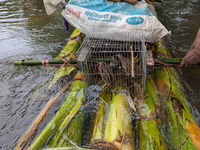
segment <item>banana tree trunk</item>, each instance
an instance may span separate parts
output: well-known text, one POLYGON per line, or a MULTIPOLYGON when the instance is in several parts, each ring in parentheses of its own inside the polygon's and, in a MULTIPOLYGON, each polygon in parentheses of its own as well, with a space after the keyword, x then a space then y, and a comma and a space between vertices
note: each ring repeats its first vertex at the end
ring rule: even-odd
MULTIPOLYGON (((137 121, 137 133, 136 133, 138 137, 138 149, 143 150, 165 150, 167 149, 167 145, 166 142, 162 136, 162 133, 160 132, 159 125, 158 125, 160 120, 159 120, 157 116, 159 115, 158 112, 157 108, 161 107, 160 101, 158 97, 158 92, 152 79, 149 77, 146 82, 146 88, 145 92, 147 96, 146 97, 143 102, 139 102, 138 106, 139 105, 142 105, 139 111, 139 115, 141 115, 141 119, 137 121)), ((142 101, 142 99, 139 100, 142 101)))
POLYGON ((83 82, 80 80, 75 80, 77 81, 73 81, 70 87, 70 92, 67 96, 66 100, 65 101, 59 110, 52 119, 47 125, 45 128, 35 140, 30 146, 28 149, 31 150, 37 150, 41 148, 45 144, 52 134, 59 126, 62 123, 66 116, 72 109, 77 100, 78 97, 77 96, 78 92, 83 89, 83 82))
MULTIPOLYGON (((71 35, 70 38, 73 40, 68 41, 66 45, 62 51, 60 53, 55 59, 55 60, 62 59, 67 59, 75 57, 75 52, 77 51, 81 44, 82 40, 81 38, 73 39, 74 37, 81 36, 81 32, 77 29, 75 29, 71 35)), ((48 86, 49 90, 56 82, 60 78, 64 76, 68 75, 74 70, 76 70, 76 67, 68 66, 64 66, 64 65, 62 66, 56 71, 52 80, 50 83, 49 88, 48 86)))
POLYGON ((61 147, 66 144, 67 147, 67 145, 72 146, 74 142, 75 144, 80 146, 81 142, 82 132, 83 114, 83 111, 81 107, 83 103, 84 98, 85 98, 83 89, 81 89, 77 94, 76 102, 71 110, 65 118, 53 136, 48 143, 48 145, 46 146, 53 147, 61 147))
POLYGON ((104 134, 105 138, 108 143, 112 143, 115 148, 121 150, 134 150, 135 148, 133 130, 133 126, 131 118, 132 112, 130 107, 128 101, 129 100, 131 99, 129 94, 123 91, 121 91, 123 90, 119 88, 113 93, 111 102, 110 103, 110 109, 107 122, 106 125, 104 134))
MULTIPOLYGON (((200 130, 194 119, 188 106, 186 95, 184 93, 178 74, 174 68, 166 67, 161 67, 163 68, 155 69, 155 80, 157 88, 159 92, 160 97, 162 97, 162 101, 163 113, 160 114, 162 122, 161 125, 161 129, 165 139, 167 142, 169 150, 170 149, 186 149, 184 150, 191 149, 200 149, 200 130)), ((162 39, 160 41, 156 43, 156 49, 157 57, 170 57, 170 55, 165 43, 162 39)))

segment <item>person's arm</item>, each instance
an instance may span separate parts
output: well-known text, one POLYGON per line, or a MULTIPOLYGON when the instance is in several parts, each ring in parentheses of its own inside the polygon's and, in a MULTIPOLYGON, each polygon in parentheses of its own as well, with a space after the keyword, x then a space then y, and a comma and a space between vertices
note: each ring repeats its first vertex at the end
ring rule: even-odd
POLYGON ((197 33, 197 35, 194 41, 185 57, 183 59, 179 66, 181 67, 185 67, 192 66, 198 63, 199 61, 200 63, 200 27, 197 33))

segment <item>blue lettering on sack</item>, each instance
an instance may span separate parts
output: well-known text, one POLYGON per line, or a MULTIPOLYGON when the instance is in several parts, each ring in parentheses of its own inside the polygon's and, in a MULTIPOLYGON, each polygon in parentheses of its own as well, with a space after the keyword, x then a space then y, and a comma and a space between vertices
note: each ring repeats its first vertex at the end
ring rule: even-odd
POLYGON ((106 22, 110 22, 115 23, 119 21, 122 21, 122 18, 118 16, 106 14, 102 14, 90 11, 86 11, 85 13, 86 14, 84 15, 88 17, 87 20, 97 21, 106 22))
POLYGON ((117 16, 111 15, 110 18, 112 20, 121 21, 122 19, 122 18, 117 16))
POLYGON ((144 21, 142 17, 131 17, 127 19, 126 18, 126 22, 131 25, 138 25, 143 23, 144 21))
POLYGON ((85 15, 93 18, 102 19, 107 19, 109 15, 108 14, 102 15, 98 14, 95 12, 86 11, 85 14, 85 15))

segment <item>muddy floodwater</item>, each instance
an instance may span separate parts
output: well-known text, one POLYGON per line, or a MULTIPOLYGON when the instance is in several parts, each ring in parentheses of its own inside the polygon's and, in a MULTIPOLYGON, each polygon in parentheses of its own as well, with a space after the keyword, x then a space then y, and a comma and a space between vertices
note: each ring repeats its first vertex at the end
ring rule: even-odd
MULTIPOLYGON (((58 55, 64 46, 68 37, 73 30, 72 26, 69 33, 65 33, 62 23, 62 18, 59 13, 49 16, 46 15, 42 0, 16 0, 18 1, 1 0, 0 3, 0 149, 5 150, 13 149, 20 137, 25 131, 44 106, 46 102, 43 98, 50 79, 52 76, 52 71, 47 72, 45 66, 33 67, 29 67, 13 66, 12 62, 15 60, 30 59, 51 59, 58 55)), ((171 37, 167 41, 169 47, 174 57, 183 57, 186 53, 193 41, 200 26, 200 0, 180 0, 172 1, 166 0, 165 3, 155 3, 156 10, 158 14, 159 19, 172 33, 171 37)), ((181 78, 185 84, 185 90, 188 97, 188 104, 199 126, 200 124, 200 66, 194 66, 196 67, 181 70, 181 78)))

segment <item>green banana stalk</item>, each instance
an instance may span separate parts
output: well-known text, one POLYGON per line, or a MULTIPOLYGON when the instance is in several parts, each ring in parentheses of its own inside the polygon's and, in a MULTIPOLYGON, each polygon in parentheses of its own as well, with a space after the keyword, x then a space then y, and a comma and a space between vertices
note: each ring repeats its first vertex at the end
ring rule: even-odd
MULTIPOLYGON (((158 88, 159 94, 162 98, 162 102, 163 110, 162 110, 166 116, 165 117, 161 115, 161 129, 165 139, 167 142, 169 150, 170 149, 200 149, 200 130, 193 117, 188 107, 186 95, 184 94, 182 85, 178 75, 175 69, 167 67, 162 67, 164 68, 156 69, 155 72, 155 81, 158 88)), ((156 44, 157 53, 157 57, 161 56, 162 57, 170 57, 169 51, 168 50, 165 45, 165 41, 161 40, 156 44)))
POLYGON ((108 121, 107 119, 104 135, 107 143, 110 143, 109 147, 110 146, 114 148, 114 149, 129 150, 134 150, 135 148, 134 140, 133 129, 132 123, 130 117, 131 119, 131 112, 128 100, 130 100, 130 95, 123 91, 118 89, 113 93, 111 102, 110 103, 110 110, 108 116, 108 121))
POLYGON ((79 148, 82 143, 82 139, 83 135, 82 134, 84 118, 84 109, 82 108, 81 107, 79 111, 70 123, 68 128, 64 131, 62 136, 60 140, 59 139, 57 147, 64 147, 68 146, 67 147, 71 146, 75 147, 79 146, 79 148))
POLYGON ((97 99, 97 101, 99 104, 99 106, 96 114, 95 119, 93 123, 94 125, 91 127, 93 130, 91 137, 89 136, 90 140, 89 138, 90 143, 89 141, 90 148, 91 146, 92 148, 95 143, 95 142, 101 141, 105 141, 105 138, 103 134, 105 130, 105 126, 108 115, 109 109, 107 106, 109 105, 110 97, 111 99, 111 94, 106 92, 109 92, 107 91, 103 91, 105 92, 100 95, 100 98, 97 99))
POLYGON ((80 125, 79 127, 81 127, 83 118, 79 116, 84 112, 80 112, 78 116, 79 119, 78 120, 76 115, 80 109, 83 103, 84 97, 84 91, 82 88, 77 94, 76 102, 71 110, 59 127, 51 139, 48 144, 49 147, 57 147, 59 143, 59 146, 63 146, 60 144, 64 143, 61 141, 63 140, 59 141, 61 137, 61 136, 66 129, 68 133, 66 136, 66 138, 71 138, 67 136, 71 135, 69 136, 74 137, 74 136, 76 137, 71 140, 79 145, 81 144, 81 133, 76 131, 78 131, 81 130, 73 126, 73 128, 68 129, 66 128, 70 125, 68 124, 71 124, 71 121, 75 116, 76 120, 72 125, 75 125, 75 126, 80 125), (73 140, 73 139, 77 139, 75 140, 73 140), (77 122, 80 121, 82 122, 77 122), (78 124, 75 124, 76 123, 78 124))
MULTIPOLYGON (((77 29, 75 29, 71 35, 71 36, 69 37, 74 40, 72 40, 68 41, 66 45, 62 51, 60 53, 55 59, 55 60, 62 59, 69 59, 75 56, 75 52, 77 51, 80 46, 82 41, 80 40, 82 39, 73 39, 74 37, 81 35, 80 31, 77 29)), ((68 75, 74 70, 76 70, 76 67, 70 66, 63 66, 56 71, 52 80, 50 83, 50 84, 48 88, 50 88, 55 84, 57 80, 63 76, 68 75)))
POLYGON ((161 70, 156 70, 156 79, 158 83, 161 79, 162 80, 164 85, 160 83, 159 87, 163 86, 161 87, 159 91, 160 93, 163 97, 164 103, 163 101, 164 110, 166 117, 167 118, 163 119, 162 126, 164 129, 163 135, 164 135, 166 140, 168 144, 169 149, 196 149, 190 138, 188 137, 187 128, 186 129, 187 122, 185 119, 189 120, 193 120, 191 117, 191 112, 188 111, 187 105, 185 105, 185 109, 182 104, 184 104, 179 100, 182 99, 183 101, 184 96, 184 92, 183 95, 179 95, 177 98, 172 89, 174 89, 173 85, 172 84, 173 81, 168 79, 171 79, 172 77, 170 73, 169 75, 170 69, 164 68, 161 70), (165 86, 165 92, 161 91, 163 87, 164 86, 165 86), (181 116, 182 120, 177 119, 181 116), (183 122, 183 124, 180 123, 183 122), (179 113, 180 110, 180 115, 179 113))
POLYGON ((146 91, 147 95, 142 104, 141 116, 142 118, 137 125, 137 129, 136 129, 138 133, 137 134, 139 139, 137 140, 139 141, 138 144, 139 144, 138 149, 143 150, 165 150, 167 149, 167 145, 164 139, 163 138, 158 126, 158 123, 159 121, 157 117, 157 108, 160 107, 160 101, 157 94, 158 94, 157 90, 151 78, 148 78, 146 81, 146 88, 145 93, 146 91))
POLYGON ((77 80, 73 81, 70 87, 70 92, 67 96, 66 100, 65 101, 59 110, 48 124, 45 128, 35 140, 30 146, 28 149, 33 150, 37 150, 41 148, 47 141, 52 134, 59 126, 62 122, 68 113, 70 112, 77 100, 77 95, 80 90, 83 89, 83 82, 80 80, 77 80))

